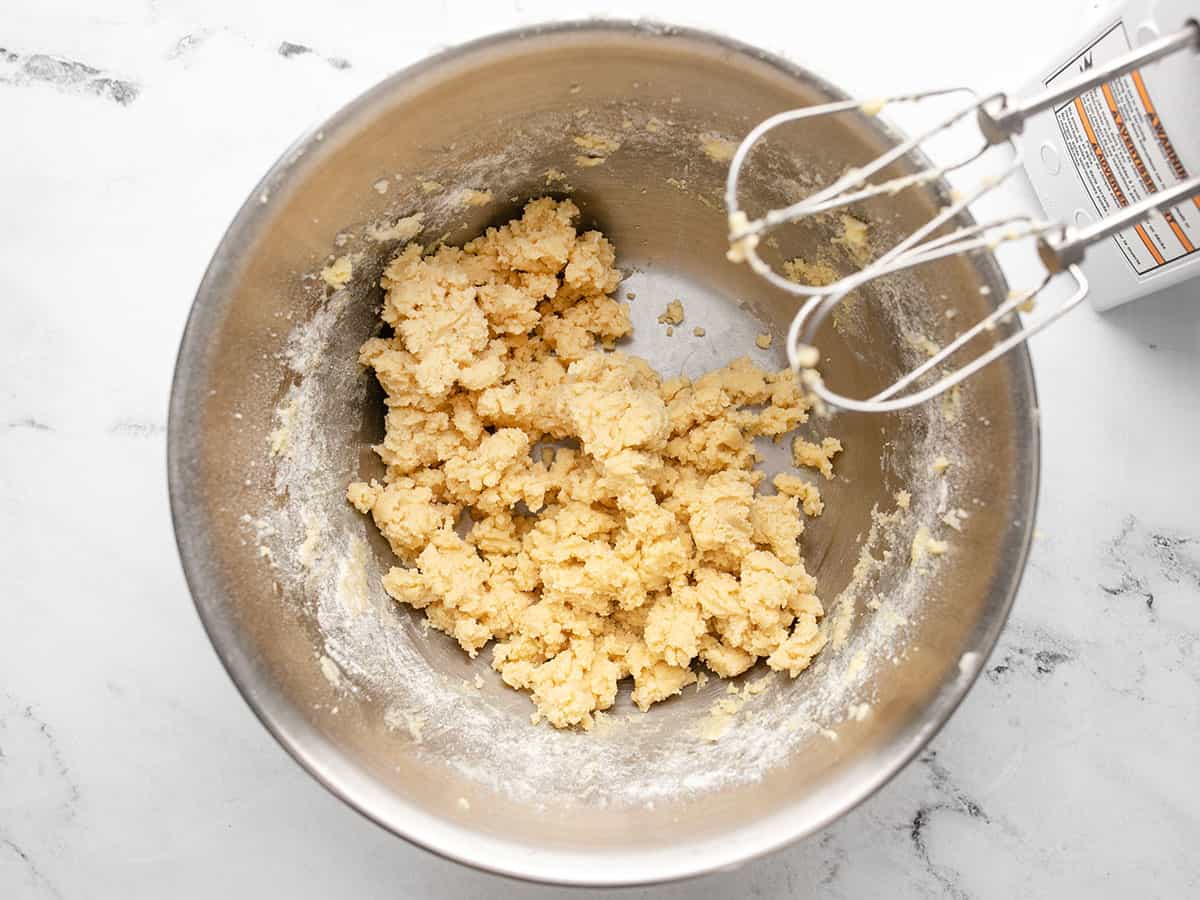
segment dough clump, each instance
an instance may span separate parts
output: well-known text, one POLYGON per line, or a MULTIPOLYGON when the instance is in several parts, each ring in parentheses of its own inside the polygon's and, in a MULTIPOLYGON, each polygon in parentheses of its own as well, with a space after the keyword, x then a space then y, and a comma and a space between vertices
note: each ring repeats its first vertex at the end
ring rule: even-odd
POLYGON ((493 641, 492 665, 511 687, 529 692, 540 717, 559 727, 592 727, 594 713, 612 706, 622 679, 632 678, 632 699, 643 711, 697 681, 697 660, 718 676, 736 676, 764 657, 771 668, 799 675, 826 643, 818 622, 824 611, 800 555, 801 502, 809 514, 820 514, 820 497, 791 475, 770 495, 761 493, 754 438, 778 439, 807 419, 807 403, 791 371, 763 372, 743 357, 696 380, 660 378, 647 362, 611 348, 632 330, 627 307, 610 296, 620 280, 611 243, 597 231, 577 232, 575 204, 544 198, 528 203, 521 217, 458 248, 441 246, 427 256, 416 243, 403 248, 385 269, 382 318, 392 333, 366 341, 359 354, 386 391, 386 437, 375 449, 387 468, 383 480, 350 484, 348 500, 373 520, 401 562, 387 573, 382 586, 396 600, 424 611, 431 625, 451 635, 471 657, 493 641))

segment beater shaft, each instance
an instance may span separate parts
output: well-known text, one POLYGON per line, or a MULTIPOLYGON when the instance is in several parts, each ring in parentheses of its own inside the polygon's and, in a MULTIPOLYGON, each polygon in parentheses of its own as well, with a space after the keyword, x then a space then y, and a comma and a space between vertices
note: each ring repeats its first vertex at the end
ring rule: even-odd
POLYGON ((981 130, 993 143, 1020 132, 1025 121, 1032 116, 1071 100, 1083 93, 1101 86, 1142 66, 1155 62, 1184 49, 1200 50, 1200 26, 1192 21, 1176 32, 1149 42, 1104 64, 1087 69, 1084 75, 1024 99, 1010 100, 1005 96, 996 112, 992 113, 984 106, 979 113, 981 130))

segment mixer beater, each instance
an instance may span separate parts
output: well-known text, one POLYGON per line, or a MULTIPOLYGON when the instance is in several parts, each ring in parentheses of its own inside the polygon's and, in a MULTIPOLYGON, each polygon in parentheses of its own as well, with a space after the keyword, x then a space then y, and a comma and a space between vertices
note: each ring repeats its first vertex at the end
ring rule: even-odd
MULTIPOLYGON (((1183 225, 1180 204, 1194 205, 1200 221, 1200 176, 1190 175, 1175 155, 1171 183, 1155 183, 1143 170, 1144 196, 1131 199, 1110 168, 1104 174, 1113 193, 1112 211, 1084 226, 1021 212, 941 233, 959 214, 1011 177, 1026 161, 1018 139, 1028 121, 1042 112, 1080 103, 1087 91, 1101 90, 1117 124, 1122 124, 1109 83, 1131 73, 1141 86, 1140 69, 1191 50, 1200 60, 1200 23, 1186 16, 1188 0, 1160 0, 1152 9, 1161 22, 1175 24, 1168 33, 1097 65, 1089 53, 1081 75, 1059 79, 1023 100, 999 93, 982 96, 969 88, 953 88, 891 96, 864 102, 852 99, 782 112, 761 122, 744 138, 731 160, 726 189, 731 261, 745 262, 768 282, 803 299, 788 331, 786 347, 790 363, 816 397, 835 407, 860 412, 889 412, 920 404, 946 391, 1066 314, 1089 295, 1089 281, 1082 266, 1086 250, 1134 226, 1149 249, 1155 251, 1140 224, 1159 213, 1183 244, 1174 268, 1200 263, 1183 225), (868 400, 850 398, 828 389, 815 368, 820 358, 814 344, 816 331, 850 292, 875 279, 954 255, 992 251, 1001 245, 1021 240, 1034 241, 1044 273, 1033 287, 1005 297, 988 316, 961 333, 929 359, 868 400), (947 103, 960 97, 965 101, 950 113, 862 167, 849 170, 824 189, 752 220, 740 207, 738 181, 755 145, 768 133, 785 124, 856 111, 874 116, 893 106, 933 100, 947 103), (927 222, 853 274, 822 286, 800 284, 772 268, 757 252, 761 237, 779 226, 955 176, 978 172, 978 163, 995 151, 1008 152, 999 170, 978 179, 975 188, 958 193, 927 222), (950 357, 1025 309, 1053 282, 1061 280, 1071 284, 1069 295, 1047 312, 991 345, 957 369, 939 369, 950 357), (892 164, 905 160, 951 129, 973 128, 971 149, 953 161, 877 182, 871 179, 892 164), (937 370, 931 384, 916 385, 923 377, 937 370)), ((1081 105, 1077 108, 1101 167, 1106 164, 1104 150, 1081 105)), ((1127 126, 1121 133, 1133 160, 1142 162, 1127 126)), ((1160 127, 1162 147, 1174 152, 1160 127)), ((1192 119, 1200 119, 1194 100, 1192 119)), ((1162 253, 1154 258, 1166 267, 1162 253)))

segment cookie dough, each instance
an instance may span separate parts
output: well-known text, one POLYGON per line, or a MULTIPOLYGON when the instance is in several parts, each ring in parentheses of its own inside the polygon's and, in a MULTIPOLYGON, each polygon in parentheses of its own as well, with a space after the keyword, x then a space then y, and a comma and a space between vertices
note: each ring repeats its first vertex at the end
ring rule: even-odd
POLYGON ((682 302, 677 299, 672 299, 662 313, 658 316, 657 321, 661 324, 676 326, 682 324, 685 317, 684 308, 682 302))
POLYGON ((843 450, 840 440, 836 438, 825 437, 820 444, 811 443, 797 436, 793 443, 793 462, 798 467, 806 467, 815 468, 827 479, 831 479, 833 475, 833 457, 843 450))
MULTIPOLYGON (((440 246, 430 255, 410 243, 385 268, 383 319, 390 333, 367 341, 359 353, 386 391, 386 436, 375 449, 387 468, 383 480, 350 484, 347 499, 374 521, 399 560, 382 582, 394 599, 424 611, 431 625, 449 634, 473 657, 491 641, 493 666, 509 686, 529 692, 540 717, 559 727, 592 727, 595 713, 613 705, 621 680, 632 679, 632 699, 643 711, 697 681, 701 664, 722 677, 739 675, 764 656, 771 668, 798 675, 827 642, 817 623, 824 611, 799 553, 802 512, 820 513, 820 497, 794 476, 776 482, 779 493, 761 494, 755 438, 778 439, 807 419, 807 404, 791 371, 763 372, 743 357, 696 380, 661 378, 646 361, 612 349, 631 329, 628 308, 610 297, 619 282, 613 247, 598 231, 577 232, 575 205, 546 198, 528 203, 521 217, 459 248, 440 246)), ((829 466, 829 441, 819 451, 829 466)))

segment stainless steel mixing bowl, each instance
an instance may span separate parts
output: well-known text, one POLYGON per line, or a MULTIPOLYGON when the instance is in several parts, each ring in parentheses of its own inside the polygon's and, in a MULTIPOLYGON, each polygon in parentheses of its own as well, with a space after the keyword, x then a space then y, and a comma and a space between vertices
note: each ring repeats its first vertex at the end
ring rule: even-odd
MULTIPOLYGON (((342 499, 346 482, 380 472, 369 445, 382 434, 381 395, 355 361, 355 348, 376 329, 379 269, 396 244, 385 228, 398 217, 423 213, 422 241, 458 241, 511 216, 532 196, 569 194, 617 246, 637 332, 628 346, 667 374, 698 374, 742 354, 778 366, 792 302, 724 258, 722 139, 736 139, 769 113, 842 95, 797 66, 710 34, 643 24, 586 22, 504 34, 450 50, 385 80, 298 142, 271 170, 234 219, 200 287, 180 350, 171 402, 169 464, 172 507, 183 564, 200 616, 226 668, 265 726, 319 782, 379 824, 440 854, 496 872, 561 883, 616 884, 668 880, 736 864, 814 832, 874 792, 926 743, 963 697, 997 638, 1017 588, 1030 539, 1038 473, 1038 433, 1032 369, 1022 347, 941 403, 886 418, 844 415, 808 429, 844 440, 835 480, 821 483, 828 509, 804 533, 805 554, 830 611, 831 646, 796 680, 770 673, 717 742, 702 739, 698 727, 727 689, 717 678, 642 715, 623 697, 603 725, 588 735, 530 725, 528 699, 502 686, 482 655, 475 661, 384 596, 378 580, 393 560, 374 530, 342 499), (922 523, 950 544, 929 566, 910 566, 909 546, 922 523), (333 293, 314 273, 342 253, 354 258, 354 280, 333 293), (683 298, 688 320, 670 339, 654 318, 673 297, 683 298), (481 207, 462 202, 464 189, 490 190, 493 200, 481 207), (609 140, 601 162, 587 158, 590 134, 609 140), (966 513, 961 535, 941 521, 954 508, 966 513), (928 468, 939 453, 954 463, 943 477, 928 468), (753 346, 764 328, 777 335, 770 352, 753 346), (912 493, 909 511, 894 512, 901 489, 912 493)), ((829 381, 864 394, 920 358, 925 338, 940 343, 1008 292, 996 267, 986 261, 950 260, 867 290, 820 337, 829 381)), ((774 136, 745 174, 750 206, 777 205, 895 141, 879 122, 857 115, 774 136)), ((769 252, 851 268, 834 217, 778 234, 769 252)), ((940 199, 936 188, 857 209, 880 245, 929 214, 940 199)), ((767 467, 783 466, 783 448, 767 446, 767 467)))

